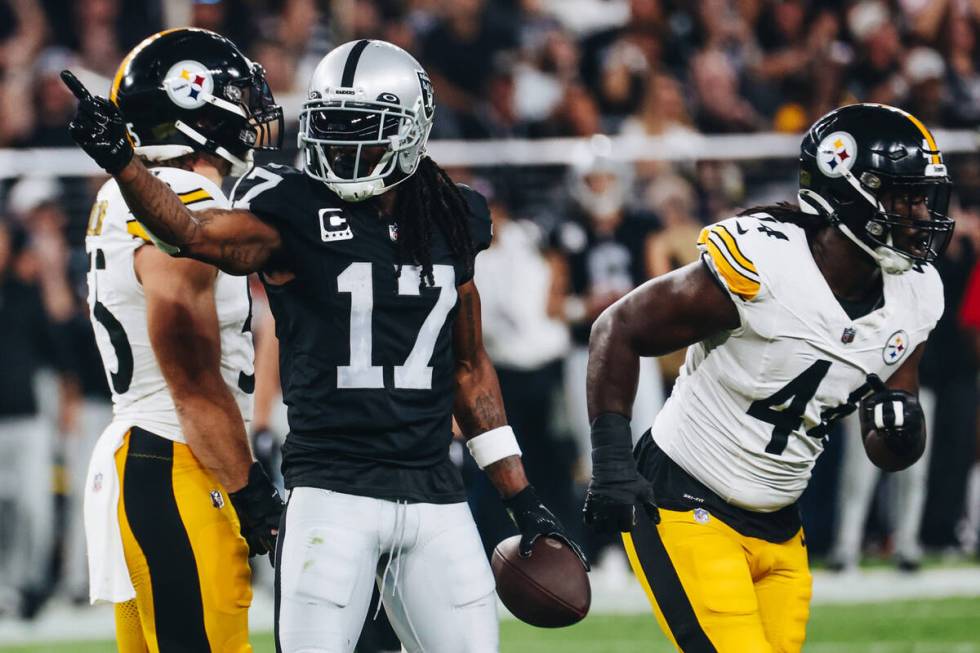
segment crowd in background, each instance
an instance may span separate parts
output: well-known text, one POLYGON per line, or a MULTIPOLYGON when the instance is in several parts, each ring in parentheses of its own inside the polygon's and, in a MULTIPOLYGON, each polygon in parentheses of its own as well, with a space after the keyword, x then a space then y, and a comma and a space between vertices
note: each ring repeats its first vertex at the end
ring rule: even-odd
MULTIPOLYGON (((694 134, 800 132, 821 114, 850 101, 874 101, 904 107, 932 128, 980 128, 980 0, 872 0, 817 2, 781 0, 205 0, 0 0, 0 148, 71 147, 66 127, 75 103, 57 73, 70 67, 89 88, 105 94, 124 54, 146 36, 170 26, 195 25, 223 33, 264 66, 277 99, 302 96, 315 63, 334 46, 355 38, 384 38, 415 54, 432 77, 438 110, 432 139, 482 139, 609 135, 683 137, 694 134)), ((694 243, 701 226, 753 205, 794 197, 796 165, 786 160, 621 163, 596 157, 571 166, 494 167, 450 170, 488 196, 495 225, 495 244, 477 261, 486 343, 498 369, 511 422, 519 435, 532 482, 571 528, 578 528, 583 484, 588 478, 588 426, 584 403, 584 367, 590 323, 606 307, 646 280, 697 259, 694 243)), ((0 181, 0 610, 33 616, 53 587, 80 603, 87 595, 79 503, 88 451, 109 416, 109 395, 87 317, 84 236, 90 203, 103 178, 59 178, 57 168, 0 181)), ((946 310, 921 369, 930 409, 931 456, 906 478, 867 482, 869 470, 848 460, 848 426, 833 435, 803 502, 810 547, 840 569, 851 568, 868 545, 895 556, 902 569, 917 569, 925 546, 976 555, 980 502, 977 432, 977 374, 980 357, 980 158, 974 153, 946 158, 958 190, 952 206, 956 236, 938 267, 946 284, 946 310)), ((644 362, 634 420, 637 435, 648 427, 668 393, 684 356, 680 353, 644 362)), ((510 526, 492 490, 461 452, 475 512, 488 545, 502 538, 510 526)), ((285 431, 275 392, 261 388, 256 423, 264 450, 285 431)), ((594 555, 603 542, 587 542, 594 555)))

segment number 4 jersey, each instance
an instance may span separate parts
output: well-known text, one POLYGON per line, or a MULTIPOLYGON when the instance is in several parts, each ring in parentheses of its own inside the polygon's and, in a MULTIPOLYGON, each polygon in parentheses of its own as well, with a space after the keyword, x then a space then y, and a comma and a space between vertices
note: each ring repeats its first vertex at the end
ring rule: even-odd
MULTIPOLYGON (((114 180, 109 180, 100 190, 92 210, 86 236, 86 250, 89 258, 88 301, 97 343, 112 390, 115 422, 124 421, 178 442, 184 441, 172 398, 151 346, 148 330, 146 300, 134 267, 135 252, 144 245, 153 247, 146 232, 129 210, 114 180)), ((247 423, 252 417, 253 365, 254 356, 250 325, 251 303, 245 277, 232 276, 218 271, 215 284, 215 300, 220 330, 222 375, 232 392, 247 423)), ((220 189, 209 180, 195 173, 173 168, 153 168, 153 173, 168 184, 190 209, 227 208, 228 202, 220 189)))
MULTIPOLYGON (((404 225, 379 213, 375 201, 352 203, 341 200, 324 185, 291 168, 273 165, 253 168, 231 193, 234 207, 247 209, 279 230, 282 247, 263 275, 280 345, 280 373, 290 430, 283 452, 286 487, 308 486, 385 499, 440 503, 462 501, 465 496, 459 474, 448 458, 455 383, 455 361, 452 337, 457 311, 457 287, 471 280, 464 261, 456 260, 439 225, 429 225, 434 285, 421 284, 419 267, 405 264, 399 240, 404 225), (277 271, 290 272, 292 279, 276 286, 277 271)), ((477 252, 490 244, 490 219, 485 200, 471 189, 460 187, 472 213, 462 229, 468 229, 477 252)), ((408 189, 411 179, 398 189, 408 189)))
POLYGON ((655 422, 651 433, 658 446, 679 466, 727 502, 753 511, 771 512, 793 503, 802 493, 833 421, 854 410, 860 398, 867 393, 866 376, 873 371, 886 381, 928 336, 943 312, 943 292, 938 273, 930 266, 918 267, 902 275, 883 274, 884 304, 867 314, 852 320, 837 300, 814 261, 803 228, 761 214, 728 219, 703 229, 698 241, 704 263, 729 294, 738 311, 741 326, 690 347, 674 392, 655 422))

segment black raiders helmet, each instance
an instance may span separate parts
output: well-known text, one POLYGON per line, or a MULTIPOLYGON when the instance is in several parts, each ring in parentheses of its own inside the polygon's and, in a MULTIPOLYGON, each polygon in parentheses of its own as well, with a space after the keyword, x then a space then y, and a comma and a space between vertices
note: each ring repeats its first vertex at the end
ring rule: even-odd
POLYGON ((799 201, 804 212, 823 216, 878 262, 884 271, 895 274, 907 271, 915 263, 931 263, 941 255, 951 238, 954 223, 947 214, 952 185, 940 152, 931 133, 917 118, 897 108, 879 104, 852 104, 828 113, 811 126, 801 144, 799 201))
POLYGON ((204 29, 181 28, 161 32, 145 39, 126 56, 115 75, 110 92, 110 100, 120 108, 126 120, 138 155, 153 160, 171 159, 196 151, 210 152, 230 162, 235 175, 244 174, 250 164, 252 150, 272 150, 281 147, 283 132, 283 112, 275 102, 261 66, 245 57, 229 39, 204 29))

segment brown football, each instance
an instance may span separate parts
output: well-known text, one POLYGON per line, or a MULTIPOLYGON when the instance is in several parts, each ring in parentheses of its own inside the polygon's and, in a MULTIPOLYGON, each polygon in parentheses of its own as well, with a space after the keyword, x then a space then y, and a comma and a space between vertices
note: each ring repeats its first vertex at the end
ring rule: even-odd
POLYGON ((515 535, 500 542, 493 552, 491 564, 496 580, 498 596, 514 616, 529 624, 540 627, 565 627, 578 622, 587 615, 591 601, 591 589, 587 572, 576 554, 565 543, 553 538, 541 537, 534 544, 531 555, 526 558, 520 556, 519 549, 520 535, 515 535))

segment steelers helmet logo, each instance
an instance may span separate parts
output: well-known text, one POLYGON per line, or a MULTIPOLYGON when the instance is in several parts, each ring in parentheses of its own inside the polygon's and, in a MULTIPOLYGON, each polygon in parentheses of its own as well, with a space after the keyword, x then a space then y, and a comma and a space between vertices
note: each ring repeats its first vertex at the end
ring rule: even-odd
POLYGON ((903 358, 909 346, 909 338, 906 332, 899 330, 892 334, 889 338, 882 352, 884 362, 888 365, 893 365, 903 358))
POLYGON ((214 84, 211 72, 201 63, 191 60, 184 60, 173 65, 165 76, 163 84, 168 96, 177 106, 187 109, 197 109, 205 104, 205 97, 213 92, 214 84))
POLYGON ((856 159, 857 147, 854 139, 848 132, 838 131, 826 136, 819 144, 817 154, 817 164, 822 173, 828 177, 839 177, 852 168, 856 159))

